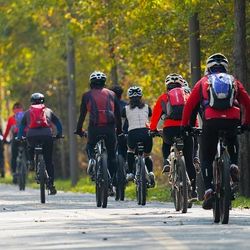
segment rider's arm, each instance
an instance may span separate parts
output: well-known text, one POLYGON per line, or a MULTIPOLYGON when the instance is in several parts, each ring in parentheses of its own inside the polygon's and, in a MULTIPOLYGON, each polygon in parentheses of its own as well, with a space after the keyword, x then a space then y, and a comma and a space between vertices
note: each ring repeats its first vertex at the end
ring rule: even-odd
POLYGON ((78 119, 77 128, 76 130, 78 131, 82 131, 82 126, 86 116, 87 112, 87 97, 88 96, 84 95, 83 94, 81 103, 80 108, 80 114, 78 119))
POLYGON ((13 116, 12 116, 10 117, 9 117, 5 131, 3 135, 3 140, 7 140, 6 139, 12 126, 15 125, 15 120, 13 116))
POLYGON ((244 112, 244 119, 243 124, 250 124, 250 98, 247 92, 241 82, 237 81, 238 85, 237 84, 238 89, 237 93, 237 97, 236 97, 239 102, 239 103, 243 105, 245 109, 244 112))
POLYGON ((62 125, 60 120, 52 111, 51 115, 51 119, 52 123, 56 126, 57 132, 58 135, 62 135, 62 125))
POLYGON ((17 136, 18 138, 22 138, 22 137, 24 134, 24 130, 27 125, 27 115, 28 111, 27 110, 24 114, 23 118, 22 119, 18 128, 18 132, 17 136))
POLYGON ((157 125, 159 120, 161 116, 163 111, 162 108, 161 102, 162 102, 163 95, 166 95, 164 94, 160 96, 157 101, 153 109, 152 115, 150 123, 150 130, 152 130, 152 131, 157 129, 157 125))
POLYGON ((117 97, 115 97, 114 100, 114 112, 116 123, 117 133, 118 135, 122 133, 122 122, 121 120, 120 105, 117 97))
POLYGON ((152 117, 152 110, 148 105, 148 116, 149 118, 152 117))
POLYGON ((193 112, 197 107, 197 105, 199 105, 201 98, 201 81, 198 81, 194 87, 184 107, 182 118, 182 126, 185 126, 190 125, 190 120, 193 112))

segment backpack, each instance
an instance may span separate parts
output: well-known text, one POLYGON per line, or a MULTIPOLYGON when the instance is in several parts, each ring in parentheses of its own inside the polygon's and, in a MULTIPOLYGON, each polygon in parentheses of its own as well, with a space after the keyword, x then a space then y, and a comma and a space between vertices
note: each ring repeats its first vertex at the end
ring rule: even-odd
POLYGON ((166 103, 164 103, 163 107, 162 107, 167 119, 177 120, 181 120, 182 118, 182 114, 184 106, 186 102, 187 96, 184 91, 183 88, 179 87, 175 88, 174 88, 168 91, 167 94, 168 99, 166 103))
POLYGON ((209 91, 208 95, 209 97, 209 106, 216 109, 223 110, 227 109, 233 106, 235 98, 235 84, 234 79, 231 75, 224 73, 216 73, 218 74, 214 74, 208 75, 209 91))
POLYGON ((40 128, 49 127, 49 124, 47 120, 45 112, 46 108, 44 104, 39 104, 37 105, 31 105, 29 109, 30 117, 30 121, 29 128, 40 128))
POLYGON ((15 126, 13 128, 13 132, 16 133, 18 132, 18 129, 21 123, 21 121, 24 115, 24 112, 22 111, 15 113, 14 118, 16 122, 15 126))

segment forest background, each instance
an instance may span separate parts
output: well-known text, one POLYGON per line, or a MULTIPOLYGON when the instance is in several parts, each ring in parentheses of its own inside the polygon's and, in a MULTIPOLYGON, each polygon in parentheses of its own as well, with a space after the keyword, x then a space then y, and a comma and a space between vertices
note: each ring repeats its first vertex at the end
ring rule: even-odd
MULTIPOLYGON (((100 70, 106 73, 108 77, 107 83, 108 87, 118 84, 124 88, 126 97, 126 91, 130 85, 140 85, 143 89, 144 99, 153 107, 157 97, 165 91, 164 79, 167 74, 174 72, 182 74, 193 86, 194 82, 191 77, 190 48, 190 20, 195 14, 199 21, 199 35, 201 67, 201 73, 204 72, 206 58, 213 53, 220 52, 226 55, 229 60, 231 73, 237 73, 235 54, 236 49, 245 49, 245 58, 250 58, 250 1, 206 0, 98 0, 0 0, 0 110, 1 124, 4 129, 6 120, 12 113, 12 106, 14 102, 19 101, 28 109, 30 96, 34 92, 40 92, 46 95, 46 103, 59 116, 63 123, 65 138, 63 142, 57 144, 55 152, 57 175, 66 178, 70 176, 74 186, 86 165, 86 157, 84 153, 84 142, 80 139, 76 147, 76 137, 72 137, 76 122, 82 93, 89 88, 88 77, 93 70, 100 70), (242 42, 237 42, 236 36, 237 30, 237 15, 246 15, 241 27, 245 29, 242 42), (243 10, 235 8, 239 2, 243 10)), ((246 180, 241 188, 243 194, 250 197, 250 185, 248 181, 250 177, 249 158, 243 158, 242 163, 246 169, 242 172, 246 180)), ((161 167, 160 140, 156 140, 154 151, 155 166, 159 171, 161 167)), ((240 155, 250 155, 249 136, 245 136, 240 155)), ((250 69, 243 60, 247 72, 244 84, 250 94, 250 88, 249 77, 250 69)))

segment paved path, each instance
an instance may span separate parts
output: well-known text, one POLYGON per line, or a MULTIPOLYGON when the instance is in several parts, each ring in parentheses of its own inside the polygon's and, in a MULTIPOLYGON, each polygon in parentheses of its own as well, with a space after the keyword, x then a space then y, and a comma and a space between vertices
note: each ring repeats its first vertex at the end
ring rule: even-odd
POLYGON ((120 249, 152 250, 165 249, 177 250, 186 249, 199 249, 233 250, 250 249, 250 210, 232 209, 230 217, 230 223, 226 225, 212 224, 212 211, 203 210, 198 206, 194 206, 186 215, 175 211, 172 204, 168 203, 152 202, 143 207, 139 206, 133 201, 117 202, 110 198, 108 208, 104 209, 95 207, 95 196, 88 194, 77 194, 60 192, 55 196, 49 196, 46 204, 39 204, 39 190, 28 189, 24 192, 17 191, 17 187, 9 185, 0 185, 0 249, 23 249, 27 250, 58 249, 107 249, 111 250, 120 249))

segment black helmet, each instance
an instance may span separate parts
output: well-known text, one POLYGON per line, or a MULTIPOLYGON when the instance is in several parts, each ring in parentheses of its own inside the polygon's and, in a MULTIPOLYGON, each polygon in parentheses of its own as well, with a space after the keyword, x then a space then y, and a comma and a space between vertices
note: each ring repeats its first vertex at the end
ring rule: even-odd
POLYGON ((105 74, 103 72, 97 71, 93 71, 95 72, 91 73, 90 78, 89 76, 90 85, 94 85, 103 86, 105 85, 106 79, 107 78, 105 74))
POLYGON ((205 72, 206 74, 219 72, 223 73, 227 73, 228 69, 228 61, 226 57, 222 54, 221 53, 218 53, 214 54, 209 57, 208 58, 206 62, 206 70, 205 72))
POLYGON ((45 102, 44 95, 40 93, 33 93, 31 96, 30 100, 32 104, 43 104, 45 102))
POLYGON ((123 88, 122 87, 118 85, 115 85, 111 87, 110 90, 111 90, 115 93, 118 98, 120 98, 121 97, 123 92, 123 88))

